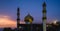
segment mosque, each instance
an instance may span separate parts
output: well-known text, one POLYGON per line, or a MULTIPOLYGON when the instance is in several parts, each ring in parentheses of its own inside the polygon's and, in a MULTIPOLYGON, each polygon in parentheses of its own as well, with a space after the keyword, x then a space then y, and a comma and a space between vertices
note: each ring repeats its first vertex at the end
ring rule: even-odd
MULTIPOLYGON (((33 21, 34 21, 34 19, 33 16, 32 16, 28 13, 28 15, 27 16, 25 16, 24 21, 25 21, 25 24, 21 24, 19 23, 20 22, 20 18, 19 17, 20 17, 20 11, 19 8, 17 8, 17 29, 18 29, 18 31, 19 31, 21 27, 25 27, 25 29, 26 31, 29 31, 29 29, 32 29, 31 27, 34 27, 35 26, 35 27, 40 27, 42 25, 32 24, 33 21), (29 27, 29 28, 28 28, 29 27), (27 29, 27 30, 26 30, 27 29)), ((42 9, 43 17, 42 17, 42 21, 43 21, 43 31, 46 31, 46 20, 47 18, 46 18, 46 3, 44 2, 42 6, 43 6, 43 10, 42 9)), ((31 31, 31 30, 30 31, 31 31)))
MULTIPOLYGON (((42 9, 43 17, 42 18, 43 24, 32 24, 32 23, 34 20, 33 16, 30 16, 32 15, 28 13, 27 16, 26 15, 24 19, 25 23, 26 24, 20 24, 20 10, 21 9, 17 8, 17 28, 13 30, 16 31, 46 31, 46 3, 44 2, 42 6, 43 6, 43 11, 42 9)), ((8 31, 11 30, 10 28, 5 30, 7 31, 8 29, 8 31)))
POLYGON ((46 17, 46 11, 47 13, 46 8, 46 3, 44 2, 42 6, 43 7, 42 14, 42 24, 32 24, 32 23, 34 20, 33 16, 30 16, 32 15, 28 13, 27 16, 24 17, 25 24, 20 24, 20 10, 21 9, 17 8, 17 28, 13 29, 13 30, 10 28, 4 28, 4 30, 2 31, 60 31, 60 22, 56 22, 56 20, 54 23, 50 24, 47 25, 46 22, 47 18, 46 17))

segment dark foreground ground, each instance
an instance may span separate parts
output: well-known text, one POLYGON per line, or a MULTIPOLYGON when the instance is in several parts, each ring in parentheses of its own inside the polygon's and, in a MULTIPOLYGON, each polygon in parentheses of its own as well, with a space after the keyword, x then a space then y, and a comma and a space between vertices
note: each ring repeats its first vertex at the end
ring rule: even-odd
MULTIPOLYGON (((19 24, 20 28, 19 26, 19 31, 32 31, 30 30, 35 31, 43 31, 43 24, 19 24)), ((46 24, 47 31, 60 31, 60 22, 55 23, 57 24, 52 24, 54 23, 50 24, 46 24)), ((9 28, 3 28, 3 31, 17 31, 17 28, 13 29, 12 30, 9 26, 9 28)), ((0 29, 0 31, 2 31, 2 29, 0 29)))

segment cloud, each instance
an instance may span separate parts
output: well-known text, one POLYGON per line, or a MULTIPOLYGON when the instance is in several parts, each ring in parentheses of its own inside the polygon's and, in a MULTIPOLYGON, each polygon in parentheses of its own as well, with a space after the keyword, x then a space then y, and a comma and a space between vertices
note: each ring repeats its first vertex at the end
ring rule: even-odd
MULTIPOLYGON (((13 28, 17 27, 16 22, 17 21, 15 21, 9 18, 12 18, 9 16, 4 15, 0 15, 0 28, 9 27, 13 28)), ((20 24, 25 24, 25 22, 20 22, 20 24)))

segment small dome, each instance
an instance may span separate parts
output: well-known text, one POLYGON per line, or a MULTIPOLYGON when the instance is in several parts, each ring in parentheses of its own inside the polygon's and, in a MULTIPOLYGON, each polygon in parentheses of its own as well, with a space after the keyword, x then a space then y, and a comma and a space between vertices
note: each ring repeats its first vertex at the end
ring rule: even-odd
POLYGON ((33 18, 29 13, 26 17, 25 15, 24 21, 27 22, 32 22, 33 20, 33 18))

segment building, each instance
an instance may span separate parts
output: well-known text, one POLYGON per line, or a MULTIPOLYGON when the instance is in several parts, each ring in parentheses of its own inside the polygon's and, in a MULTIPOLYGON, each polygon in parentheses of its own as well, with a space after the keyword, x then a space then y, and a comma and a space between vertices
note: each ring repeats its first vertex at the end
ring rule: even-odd
MULTIPOLYGON (((46 15, 46 3, 44 2, 42 6, 43 6, 43 10, 42 11, 43 15, 42 19, 43 23, 43 28, 42 30, 42 25, 40 24, 33 24, 31 23, 35 20, 34 19, 29 13, 27 14, 29 15, 25 16, 24 21, 27 23, 25 24, 20 24, 20 10, 21 9, 17 8, 17 28, 14 29, 14 31, 46 31, 46 18, 47 20, 46 15)), ((13 31, 9 28, 5 29, 7 28, 3 29, 7 31, 13 31)))
POLYGON ((34 19, 29 13, 27 14, 29 15, 25 16, 24 20, 26 23, 27 24, 32 24, 32 23, 34 19))
POLYGON ((47 21, 46 12, 47 12, 46 9, 46 3, 44 2, 42 6, 43 6, 43 10, 42 11, 43 14, 42 17, 43 15, 42 19, 43 27, 43 31, 46 31, 46 19, 47 21))

